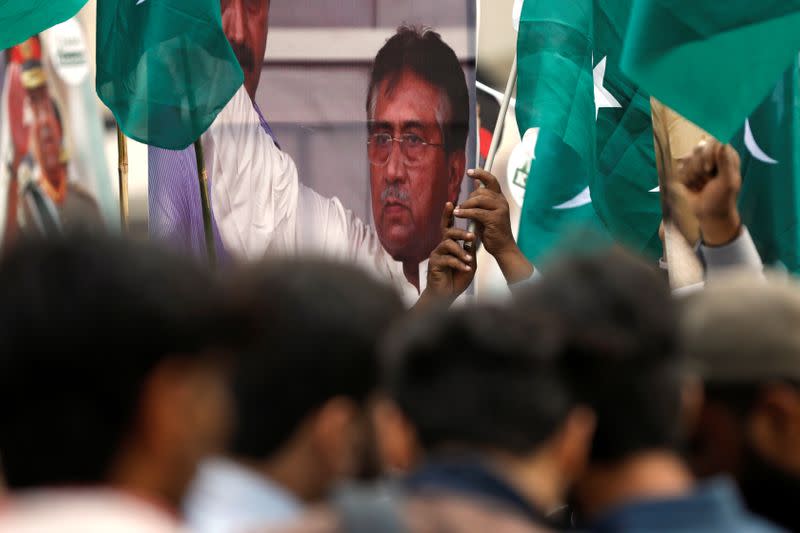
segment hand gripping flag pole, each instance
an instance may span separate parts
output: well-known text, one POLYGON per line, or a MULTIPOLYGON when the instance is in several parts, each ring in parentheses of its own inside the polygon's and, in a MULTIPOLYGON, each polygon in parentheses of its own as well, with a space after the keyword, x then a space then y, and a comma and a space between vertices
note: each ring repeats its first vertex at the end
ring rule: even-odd
MULTIPOLYGON (((517 81, 517 56, 515 54, 503 97, 496 124, 494 130, 490 147, 483 169, 490 173, 497 153, 503 129, 506 116, 514 89, 517 81)), ((473 248, 477 249, 479 243, 477 239, 473 242, 464 242, 464 249, 467 251, 474 251, 473 248)), ((466 231, 476 234, 476 221, 470 220, 466 231)))
POLYGON ((703 279, 703 269, 691 245, 699 239, 699 223, 674 185, 679 179, 678 161, 683 157, 690 154, 694 147, 710 137, 707 133, 656 99, 651 96, 651 116, 653 127, 655 154, 662 208, 662 219, 664 226, 664 257, 667 262, 670 285, 674 290, 700 283, 703 279))
POLYGON ((129 219, 128 180, 128 162, 127 139, 118 124, 117 127, 118 161, 119 195, 120 221, 123 234, 127 233, 129 229, 128 223, 129 219))
POLYGON ((217 262, 217 258, 214 238, 213 236, 211 212, 208 191, 208 182, 203 150, 201 139, 199 137, 194 143, 196 157, 199 188, 200 192, 204 231, 206 245, 209 263, 212 269, 216 268, 217 262))

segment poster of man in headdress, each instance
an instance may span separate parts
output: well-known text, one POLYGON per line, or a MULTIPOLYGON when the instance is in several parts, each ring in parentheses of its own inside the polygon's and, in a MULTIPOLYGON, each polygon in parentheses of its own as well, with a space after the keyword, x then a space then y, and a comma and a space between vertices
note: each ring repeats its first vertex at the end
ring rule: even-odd
POLYGON ((118 205, 115 193, 115 177, 107 156, 114 128, 103 122, 91 75, 93 60, 90 44, 94 39, 93 28, 85 24, 85 13, 79 15, 5 50, 0 50, 0 169, 0 249, 6 249, 20 236, 48 236, 76 230, 103 231, 116 228, 118 205))
POLYGON ((34 37, 11 49, 11 63, 19 65, 19 83, 22 89, 22 124, 20 140, 28 142, 18 149, 15 145, 16 169, 12 166, 8 221, 12 226, 15 221, 24 234, 54 235, 67 230, 91 230, 101 228, 103 224, 97 203, 89 191, 68 175, 69 154, 64 142, 64 128, 58 106, 51 96, 47 76, 41 62, 41 45, 38 37, 34 37))

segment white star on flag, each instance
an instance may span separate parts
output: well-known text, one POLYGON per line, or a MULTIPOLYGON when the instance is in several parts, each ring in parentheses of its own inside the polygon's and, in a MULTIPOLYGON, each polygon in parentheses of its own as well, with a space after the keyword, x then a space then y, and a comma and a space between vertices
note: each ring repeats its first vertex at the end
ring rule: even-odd
POLYGON ((594 92, 594 96, 596 112, 596 119, 597 119, 600 108, 622 108, 621 104, 616 99, 603 85, 606 67, 607 55, 593 68, 594 92))
MULTIPOLYGON (((621 108, 622 106, 618 101, 608 90, 603 87, 603 83, 606 67, 607 55, 593 68, 594 92, 594 97, 596 112, 596 120, 597 120, 600 108, 621 108)), ((589 187, 587 187, 573 198, 559 205, 553 206, 553 209, 561 210, 566 209, 571 209, 589 204, 592 201, 589 187)), ((592 54, 592 64, 594 62, 592 54)))

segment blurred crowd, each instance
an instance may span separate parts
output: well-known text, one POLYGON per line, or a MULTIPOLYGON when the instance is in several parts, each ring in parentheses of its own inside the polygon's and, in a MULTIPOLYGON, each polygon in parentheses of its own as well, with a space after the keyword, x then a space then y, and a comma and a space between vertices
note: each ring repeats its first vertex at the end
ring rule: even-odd
POLYGON ((351 266, 311 259, 277 260, 244 266, 222 275, 151 244, 95 235, 20 242, 0 263, 0 533, 194 532, 199 533, 314 532, 530 532, 571 530, 609 532, 800 530, 793 505, 800 500, 800 284, 761 273, 738 247, 747 234, 732 212, 740 180, 736 155, 717 145, 697 150, 687 167, 714 168, 713 179, 688 181, 709 237, 698 249, 708 269, 707 283, 689 294, 673 295, 662 270, 616 247, 566 256, 528 279, 513 283, 509 300, 449 306, 470 279, 452 228, 443 220, 443 244, 433 252, 427 296, 408 311, 396 290, 351 266))

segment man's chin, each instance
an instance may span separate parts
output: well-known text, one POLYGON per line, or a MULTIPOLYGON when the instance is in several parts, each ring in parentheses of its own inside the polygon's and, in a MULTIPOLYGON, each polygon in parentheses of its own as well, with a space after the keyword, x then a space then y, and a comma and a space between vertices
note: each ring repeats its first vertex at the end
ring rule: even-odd
POLYGON ((405 262, 411 260, 413 254, 412 252, 417 242, 414 233, 410 228, 393 226, 379 232, 379 238, 385 250, 391 255, 394 260, 405 262))

